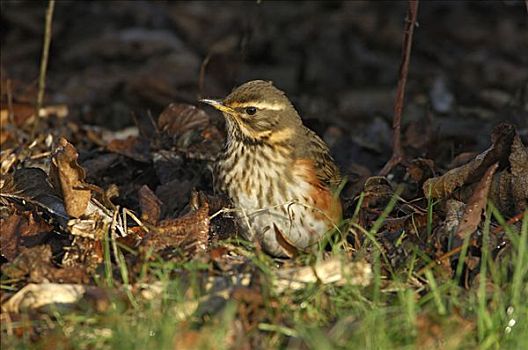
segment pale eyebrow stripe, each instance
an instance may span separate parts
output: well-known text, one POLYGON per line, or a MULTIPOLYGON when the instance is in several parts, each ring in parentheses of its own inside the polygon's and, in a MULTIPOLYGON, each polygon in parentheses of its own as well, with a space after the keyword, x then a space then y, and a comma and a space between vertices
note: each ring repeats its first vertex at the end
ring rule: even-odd
POLYGON ((281 103, 256 102, 250 102, 237 103, 233 103, 228 106, 232 108, 237 108, 254 107, 260 109, 272 110, 276 111, 283 110, 285 109, 285 105, 281 103))

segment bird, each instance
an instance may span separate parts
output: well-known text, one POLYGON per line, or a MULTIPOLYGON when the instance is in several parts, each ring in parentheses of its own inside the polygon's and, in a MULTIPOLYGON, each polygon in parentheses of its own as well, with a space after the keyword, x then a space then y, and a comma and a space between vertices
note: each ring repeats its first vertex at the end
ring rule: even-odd
POLYGON ((302 252, 312 252, 324 235, 338 226, 342 218, 342 205, 337 191, 342 180, 340 173, 325 142, 313 131, 304 125, 300 116, 284 92, 275 87, 271 81, 253 80, 236 87, 225 99, 200 99, 205 103, 222 112, 226 123, 226 141, 213 166, 213 186, 215 190, 228 196, 232 202, 243 237, 258 244, 269 255, 280 258, 290 258, 302 252))

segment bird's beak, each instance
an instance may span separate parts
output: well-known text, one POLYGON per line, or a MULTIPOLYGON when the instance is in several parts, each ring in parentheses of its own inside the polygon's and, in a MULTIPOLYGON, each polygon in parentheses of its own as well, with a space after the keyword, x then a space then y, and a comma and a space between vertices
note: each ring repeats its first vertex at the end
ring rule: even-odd
POLYGON ((225 113, 232 114, 236 112, 231 108, 227 106, 224 105, 221 101, 209 99, 200 99, 199 101, 210 105, 220 111, 225 113))

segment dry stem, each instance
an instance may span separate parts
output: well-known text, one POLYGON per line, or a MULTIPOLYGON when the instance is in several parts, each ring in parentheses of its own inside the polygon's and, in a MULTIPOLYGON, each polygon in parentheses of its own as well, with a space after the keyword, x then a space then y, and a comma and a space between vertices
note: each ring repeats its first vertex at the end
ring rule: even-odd
POLYGON ((404 152, 401 143, 401 117, 404 105, 405 89, 408 73, 411 52, 413 35, 416 24, 419 0, 409 0, 402 47, 402 59, 399 71, 399 79, 397 89, 397 93, 394 106, 393 129, 393 153, 391 157, 380 172, 380 175, 385 176, 397 165, 401 163, 404 159, 404 152))
POLYGON ((52 21, 55 4, 55 0, 49 0, 48 6, 46 11, 45 26, 44 41, 42 51, 40 67, 38 92, 36 110, 35 120, 33 124, 32 137, 34 137, 39 125, 40 111, 42 107, 44 97, 46 81, 46 76, 50 45, 51 41, 52 31, 52 21))

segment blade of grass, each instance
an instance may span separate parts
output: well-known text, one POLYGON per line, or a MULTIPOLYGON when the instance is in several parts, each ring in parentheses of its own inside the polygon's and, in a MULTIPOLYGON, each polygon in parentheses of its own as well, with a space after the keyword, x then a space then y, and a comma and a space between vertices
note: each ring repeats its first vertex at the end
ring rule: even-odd
POLYGON ((512 284, 512 303, 517 310, 521 305, 521 296, 523 288, 526 288, 526 283, 528 267, 528 262, 526 258, 526 253, 528 242, 528 210, 524 216, 522 221, 521 232, 519 243, 517 247, 517 255, 515 264, 515 268, 513 273, 512 284))
POLYGON ((104 234, 103 237, 103 242, 104 262, 105 280, 107 288, 108 287, 112 287, 114 283, 113 279, 112 268, 111 256, 110 249, 110 238, 109 236, 110 234, 108 229, 106 229, 104 234))
POLYGON ((431 270, 428 270, 424 272, 430 286, 433 297, 433 299, 437 308, 438 313, 441 315, 446 315, 447 311, 446 307, 443 302, 441 294, 431 270))
POLYGON ((466 235, 463 242, 461 249, 460 255, 458 260, 457 265, 455 272, 455 281, 459 282, 463 271, 463 270, 469 246, 470 238, 471 240, 471 235, 466 235))
POLYGON ((477 316, 478 336, 480 343, 485 342, 487 334, 492 327, 492 321, 489 313, 487 309, 487 293, 486 289, 487 283, 487 270, 489 255, 489 236, 491 220, 491 211, 489 205, 483 229, 483 235, 481 252, 481 260, 478 283, 479 283, 477 292, 478 306, 477 316))

